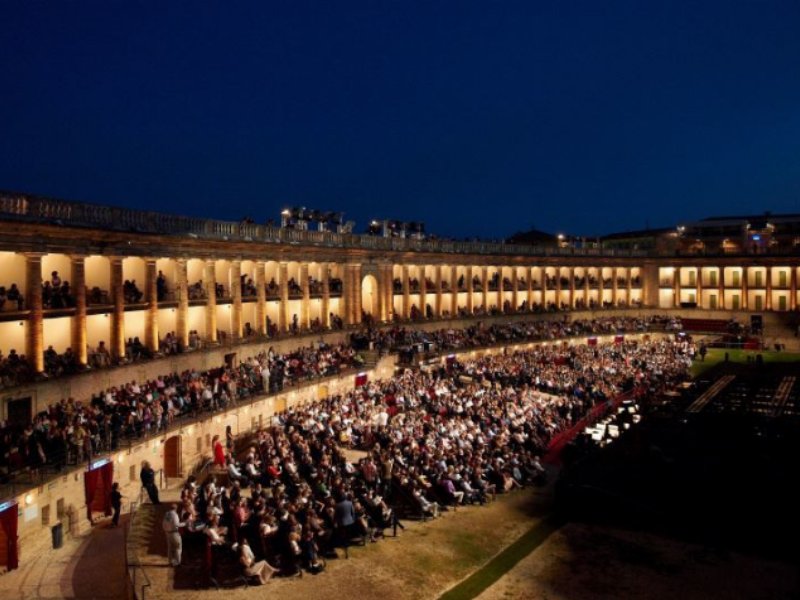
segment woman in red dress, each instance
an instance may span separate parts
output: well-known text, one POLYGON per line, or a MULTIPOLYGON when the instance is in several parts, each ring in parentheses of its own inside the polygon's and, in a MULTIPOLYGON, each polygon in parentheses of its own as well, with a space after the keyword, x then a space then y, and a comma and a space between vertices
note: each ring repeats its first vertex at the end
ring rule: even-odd
POLYGON ((215 435, 212 440, 213 451, 214 459, 214 464, 224 468, 226 465, 225 450, 222 444, 219 439, 219 435, 215 435))

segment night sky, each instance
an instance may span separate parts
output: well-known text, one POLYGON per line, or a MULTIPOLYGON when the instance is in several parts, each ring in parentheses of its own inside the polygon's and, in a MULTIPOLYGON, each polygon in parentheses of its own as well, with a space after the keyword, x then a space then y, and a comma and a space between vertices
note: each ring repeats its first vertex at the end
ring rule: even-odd
POLYGON ((425 221, 429 232, 450 237, 499 238, 527 228, 586 235, 669 225, 710 215, 800 212, 800 2, 735 1, 707 2, 489 2, 354 2, 117 2, 5 0, 0 5, 0 189, 239 221, 245 214, 262 223, 288 205, 345 211, 360 232, 372 217, 425 221))

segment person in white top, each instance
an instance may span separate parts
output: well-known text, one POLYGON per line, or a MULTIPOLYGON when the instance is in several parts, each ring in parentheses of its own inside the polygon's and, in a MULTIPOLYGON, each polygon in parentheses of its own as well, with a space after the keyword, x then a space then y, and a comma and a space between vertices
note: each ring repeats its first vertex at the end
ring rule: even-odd
POLYGON ((240 561, 244 569, 245 575, 249 577, 257 577, 262 585, 266 583, 278 570, 269 565, 266 560, 256 561, 254 555, 246 537, 243 537, 240 547, 240 561))
POLYGON ((162 524, 166 537, 169 561, 171 565, 176 567, 180 565, 182 552, 182 540, 179 528, 186 525, 180 521, 177 511, 177 504, 172 504, 169 511, 165 513, 162 524))

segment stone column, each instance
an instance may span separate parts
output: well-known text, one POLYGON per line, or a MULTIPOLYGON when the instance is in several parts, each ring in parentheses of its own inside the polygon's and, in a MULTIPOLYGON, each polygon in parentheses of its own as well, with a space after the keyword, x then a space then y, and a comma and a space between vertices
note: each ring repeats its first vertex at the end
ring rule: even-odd
MULTIPOLYGON (((703 305, 702 298, 703 287, 702 278, 702 267, 697 267, 696 271, 697 275, 696 280, 696 302, 698 307, 707 308, 703 305)), ((630 290, 630 270, 628 270, 628 289, 630 290)), ((629 290, 628 296, 630 301, 630 292, 629 290)))
POLYGON ((301 308, 299 317, 300 327, 304 330, 308 330, 310 327, 310 301, 309 268, 308 262, 302 262, 299 269, 300 285, 302 292, 301 308))
POLYGON ((527 295, 528 311, 530 312, 532 308, 533 302, 533 267, 527 267, 527 295))
POLYGON ((436 289, 435 294, 434 316, 441 319, 443 307, 442 277, 442 266, 438 264, 434 266, 434 281, 436 289))
POLYGON ((259 335, 263 336, 267 334, 266 327, 266 317, 267 313, 266 300, 265 262, 261 261, 256 261, 255 266, 256 270, 255 275, 255 282, 257 293, 257 297, 255 310, 256 316, 256 330, 259 335))
POLYGON ((350 265, 353 293, 353 324, 357 325, 361 323, 361 315, 362 311, 361 302, 361 264, 356 264, 354 265, 350 265))
POLYGON ((547 311, 547 295, 546 293, 548 288, 547 285, 547 272, 546 268, 542 267, 541 270, 541 289, 542 307, 547 311))
POLYGON ((234 341, 241 339, 243 334, 242 311, 241 260, 232 260, 230 266, 231 298, 232 302, 231 335, 234 341))
POLYGON ((383 308, 384 312, 385 322, 391 322, 394 317, 394 277, 393 264, 386 264, 382 271, 385 283, 382 297, 384 301, 383 308))
POLYGON ((394 304, 393 268, 392 264, 385 265, 383 270, 384 276, 383 301, 383 320, 387 322, 391 322, 393 318, 394 304))
POLYGON ((119 359, 125 357, 124 311, 125 307, 123 281, 123 257, 110 257, 110 291, 113 307, 111 318, 110 341, 110 352, 114 358, 119 359))
POLYGON ((718 271, 718 309, 725 309, 726 307, 725 297, 724 290, 724 268, 719 266, 718 271))
POLYGON ((589 272, 589 268, 585 266, 584 271, 584 278, 583 299, 586 308, 589 308, 590 295, 589 272))
POLYGON ((680 307, 681 278, 681 267, 675 267, 673 276, 674 278, 673 284, 674 286, 674 307, 680 307))
MULTIPOLYGON (((627 302, 630 307, 632 299, 633 275, 633 269, 629 267, 626 269, 627 273, 627 302)), ((640 277, 641 279, 641 274, 640 277)))
POLYGON ((766 273, 766 291, 765 306, 765 310, 772 310, 772 267, 767 265, 765 269, 766 273))
POLYGON ((75 302, 75 313, 72 326, 71 347, 77 358, 79 364, 84 365, 88 364, 87 339, 87 300, 86 291, 85 260, 84 256, 72 255, 71 260, 71 287, 75 302))
POLYGON ((280 297, 278 319, 278 328, 279 332, 287 332, 290 324, 289 311, 289 298, 288 275, 288 263, 282 260, 279 264, 279 285, 280 297))
POLYGON ((26 258, 26 299, 25 306, 29 311, 25 353, 28 361, 35 372, 39 373, 44 371, 44 357, 43 310, 42 287, 42 254, 34 253, 25 254, 26 258))
POLYGON ((518 283, 518 271, 515 265, 512 269, 511 279, 512 291, 511 308, 513 313, 517 313, 519 304, 518 283))
POLYGON ((352 322, 352 314, 351 280, 351 271, 347 263, 343 263, 341 266, 342 272, 342 293, 340 303, 340 312, 344 325, 350 325, 352 322))
POLYGON ((791 266, 790 275, 790 290, 789 309, 793 311, 797 309, 797 266, 791 266))
POLYGON ((465 278, 467 286, 467 300, 466 305, 468 314, 472 315, 474 311, 474 296, 473 273, 472 266, 467 266, 466 269, 465 278))
POLYGON ((329 283, 330 265, 326 261, 321 264, 322 301, 321 299, 321 321, 324 328, 327 329, 331 327, 330 312, 330 281, 329 283))
POLYGON ((455 318, 458 314, 458 301, 459 297, 458 278, 458 266, 450 266, 450 283, 451 293, 450 312, 451 318, 455 318))
POLYGON ((205 261, 204 266, 204 274, 203 278, 207 296, 206 311, 206 340, 210 343, 215 343, 218 341, 217 326, 217 307, 216 284, 215 261, 210 259, 205 261))
POLYGON ((556 292, 555 294, 556 298, 555 304, 560 311, 561 305, 561 293, 562 289, 561 278, 561 267, 556 267, 556 292))
POLYGON ((426 270, 424 265, 418 267, 418 272, 421 274, 420 279, 420 305, 421 315, 423 319, 427 318, 427 289, 426 270))
POLYGON ((570 309, 574 309, 575 305, 575 294, 576 290, 575 285, 575 269, 571 267, 568 268, 569 288, 569 303, 570 309))
POLYGON ((603 308, 604 294, 604 289, 603 268, 602 266, 597 269, 598 277, 598 306, 601 310, 603 308))
POLYGON ((488 312, 489 306, 488 274, 488 266, 482 266, 481 269, 482 298, 483 306, 485 312, 488 312))
POLYGON ((403 305, 403 319, 407 321, 410 317, 411 311, 410 286, 410 278, 408 266, 404 264, 401 268, 401 274, 403 298, 402 307, 403 305))
POLYGON ((742 270, 742 276, 741 289, 742 299, 741 306, 743 310, 749 310, 749 281, 748 283, 749 268, 743 265, 742 270))
POLYGON ((187 264, 187 259, 183 258, 176 259, 176 289, 178 305, 176 319, 176 333, 179 345, 181 349, 186 349, 189 344, 188 315, 189 309, 188 279, 187 264))
POLYGON ((660 283, 658 265, 652 262, 647 261, 643 263, 641 270, 642 290, 642 301, 644 306, 653 307, 660 307, 660 283))
POLYGON ((156 258, 145 258, 145 285, 144 296, 146 305, 145 326, 145 346, 152 352, 157 352, 159 348, 158 313, 156 258))
POLYGON ((499 267, 496 272, 498 275, 497 296, 497 306, 501 314, 503 313, 504 303, 504 298, 505 286, 503 282, 504 275, 504 271, 503 267, 499 267))

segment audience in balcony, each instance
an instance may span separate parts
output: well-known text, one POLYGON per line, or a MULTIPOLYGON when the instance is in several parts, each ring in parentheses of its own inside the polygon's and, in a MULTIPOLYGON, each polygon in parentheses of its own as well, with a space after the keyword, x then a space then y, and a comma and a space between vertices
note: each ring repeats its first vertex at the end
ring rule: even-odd
POLYGON ((2 387, 10 387, 22 383, 28 382, 33 379, 34 373, 25 355, 18 354, 15 349, 11 349, 6 357, 0 350, 0 383, 2 383, 2 387))
POLYGON ((62 281, 57 271, 51 272, 51 280, 42 282, 42 300, 43 308, 48 309, 53 309, 70 308, 75 306, 75 299, 72 293, 68 281, 62 281))
POLYGON ((12 310, 24 310, 24 297, 18 288, 16 283, 12 283, 8 289, 4 286, 0 286, 0 310, 3 310, 7 303, 12 310))
POLYGON ((139 336, 128 338, 125 347, 125 361, 136 361, 153 358, 153 354, 140 340, 139 336))
POLYGON ((207 291, 201 279, 188 287, 188 294, 189 300, 203 300, 207 299, 207 291))
POLYGON ((257 296, 257 288, 252 278, 245 274, 240 275, 240 284, 241 294, 243 298, 251 298, 257 296))
POLYGON ((157 301, 161 302, 166 300, 168 292, 167 287, 167 281, 165 276, 161 270, 159 270, 157 275, 156 282, 156 289, 157 301))
POLYGON ((202 348, 202 340, 197 330, 189 330, 189 348, 194 350, 202 348))
POLYGON ((112 366, 112 357, 104 341, 100 341, 98 345, 95 349, 89 351, 88 355, 89 365, 94 368, 106 368, 112 366))
POLYGON ((180 351, 179 341, 175 332, 167 332, 163 338, 159 340, 159 351, 165 355, 171 355, 178 354, 180 351))
POLYGON ((275 298, 279 297, 280 293, 280 287, 272 277, 266 286, 266 292, 267 296, 271 298, 275 298))
POLYGON ((75 374, 81 371, 83 367, 79 364, 78 356, 73 352, 71 348, 67 348, 64 353, 58 354, 51 345, 44 351, 44 370, 47 376, 52 378, 75 374))
POLYGON ((141 303, 143 296, 143 292, 139 290, 134 279, 130 280, 125 280, 123 284, 123 294, 125 303, 132 304, 141 303))

